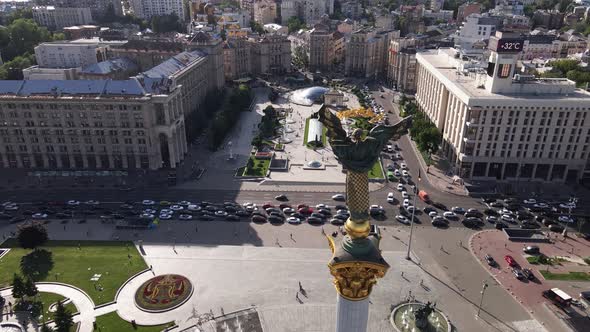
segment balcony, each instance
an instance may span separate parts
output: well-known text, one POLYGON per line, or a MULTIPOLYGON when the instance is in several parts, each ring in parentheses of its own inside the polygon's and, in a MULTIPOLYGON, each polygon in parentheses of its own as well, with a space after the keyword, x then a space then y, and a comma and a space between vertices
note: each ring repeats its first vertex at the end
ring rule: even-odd
POLYGON ((475 144, 476 142, 476 140, 475 135, 470 135, 463 137, 463 141, 467 144, 475 144))

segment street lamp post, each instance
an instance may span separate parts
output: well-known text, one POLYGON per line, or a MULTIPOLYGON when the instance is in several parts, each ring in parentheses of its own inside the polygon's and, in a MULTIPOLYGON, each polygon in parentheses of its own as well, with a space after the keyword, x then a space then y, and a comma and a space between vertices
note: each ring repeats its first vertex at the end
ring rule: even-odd
POLYGON ((411 219, 411 225, 409 238, 407 251, 406 260, 411 260, 410 252, 411 248, 412 239, 414 222, 416 207, 417 188, 418 187, 414 186, 414 192, 413 207, 411 219))
POLYGON ((480 317, 480 314, 483 302, 485 291, 487 289, 488 285, 486 281, 484 281, 481 292, 481 297, 478 310, 477 317, 480 317))

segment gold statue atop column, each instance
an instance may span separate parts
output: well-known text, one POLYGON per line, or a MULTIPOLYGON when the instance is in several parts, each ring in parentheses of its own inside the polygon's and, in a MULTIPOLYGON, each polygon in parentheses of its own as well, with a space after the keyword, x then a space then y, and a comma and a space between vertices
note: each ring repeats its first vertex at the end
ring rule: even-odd
POLYGON ((377 125, 367 132, 357 128, 348 136, 337 116, 324 106, 315 114, 326 127, 330 144, 337 158, 346 170, 346 201, 351 215, 345 224, 346 235, 340 245, 336 245, 331 237, 328 237, 333 254, 332 258, 328 265, 331 273, 334 277, 334 283, 339 295, 348 300, 357 301, 366 299, 370 294, 373 286, 378 278, 382 278, 388 270, 389 266, 382 257, 379 248, 379 239, 375 236, 369 236, 370 231, 369 198, 369 185, 368 172, 378 160, 382 147, 391 139, 396 140, 407 132, 411 122, 410 116, 391 126, 377 125))

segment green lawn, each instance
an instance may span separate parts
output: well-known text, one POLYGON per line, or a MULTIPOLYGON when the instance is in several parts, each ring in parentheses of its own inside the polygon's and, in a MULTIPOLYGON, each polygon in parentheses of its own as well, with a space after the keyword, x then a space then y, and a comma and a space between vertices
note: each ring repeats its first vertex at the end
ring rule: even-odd
POLYGON ((429 155, 428 151, 420 151, 420 155, 421 154, 423 159, 428 166, 433 165, 434 163, 432 159, 430 157, 430 153, 429 155))
MULTIPOLYGON (((44 312, 42 314, 45 321, 53 320, 54 316, 54 312, 50 312, 49 309, 50 305, 58 301, 62 301, 66 299, 59 294, 44 292, 39 292, 38 298, 43 304, 43 308, 44 312)), ((71 302, 65 306, 68 311, 72 314, 76 313, 78 311, 74 304, 71 302)))
POLYGON ((543 270, 538 271, 543 275, 545 279, 549 280, 553 280, 576 281, 590 281, 590 274, 585 272, 580 272, 558 273, 554 273, 543 270))
POLYGON ((15 272, 21 273, 21 259, 24 259, 22 266, 30 275, 34 275, 36 281, 56 281, 73 285, 82 289, 91 297, 96 305, 112 301, 118 288, 130 277, 138 272, 148 267, 132 242, 98 241, 50 241, 33 255, 31 250, 19 248, 15 240, 8 240, 0 246, 12 248, 0 261, 0 287, 10 286, 15 272), (90 280, 94 274, 102 274, 98 283, 90 280))
POLYGON ((377 161, 373 166, 371 170, 370 169, 368 174, 369 175, 369 179, 384 179, 383 174, 382 166, 380 160, 377 160, 377 161))
POLYGON ((115 312, 110 313, 96 317, 96 327, 95 332, 160 332, 166 328, 173 325, 175 324, 173 322, 160 325, 149 326, 145 326, 137 325, 135 329, 132 324, 124 320, 115 312))
POLYGON ((257 159, 253 156, 250 157, 254 164, 254 167, 250 168, 246 167, 244 169, 243 176, 266 176, 267 173, 270 165, 270 159, 257 159), (258 165, 263 165, 259 168, 258 165))

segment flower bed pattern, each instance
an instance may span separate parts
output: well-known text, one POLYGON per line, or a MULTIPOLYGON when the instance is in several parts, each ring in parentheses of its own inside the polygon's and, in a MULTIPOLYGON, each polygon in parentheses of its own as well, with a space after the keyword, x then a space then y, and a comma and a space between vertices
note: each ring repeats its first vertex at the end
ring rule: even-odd
POLYGON ((184 276, 173 274, 167 274, 154 277, 150 279, 141 285, 136 292, 135 297, 135 304, 142 310, 150 312, 163 312, 171 310, 181 305, 189 299, 193 292, 193 287, 190 281, 184 276))

